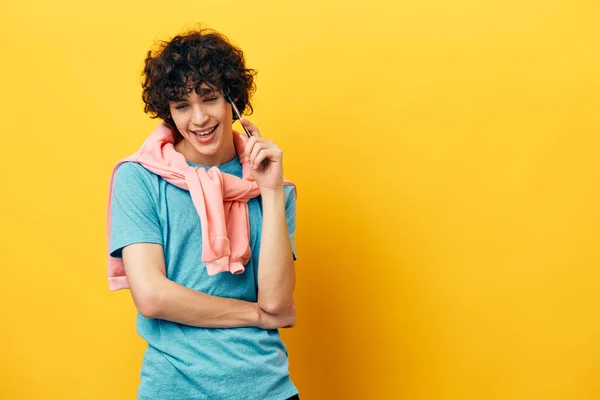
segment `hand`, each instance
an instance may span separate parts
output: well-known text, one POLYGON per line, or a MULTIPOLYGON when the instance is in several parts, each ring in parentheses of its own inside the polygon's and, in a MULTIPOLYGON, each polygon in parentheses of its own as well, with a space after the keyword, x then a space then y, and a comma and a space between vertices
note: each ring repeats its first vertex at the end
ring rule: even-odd
POLYGON ((251 132, 252 136, 247 142, 245 150, 245 154, 248 159, 250 167, 251 175, 261 189, 279 190, 283 188, 283 175, 282 152, 280 148, 271 141, 262 138, 258 128, 247 120, 242 118, 239 122, 251 132))
POLYGON ((295 302, 293 302, 291 307, 287 310, 282 313, 274 315, 267 313, 263 311, 259 308, 260 316, 259 323, 258 327, 264 329, 269 329, 290 328, 294 327, 296 323, 296 313, 295 302))

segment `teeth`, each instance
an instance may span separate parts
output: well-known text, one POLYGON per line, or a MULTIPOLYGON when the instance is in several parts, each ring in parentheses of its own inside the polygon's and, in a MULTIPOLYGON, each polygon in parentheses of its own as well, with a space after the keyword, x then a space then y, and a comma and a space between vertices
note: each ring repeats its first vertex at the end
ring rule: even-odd
POLYGON ((199 133, 191 131, 197 136, 207 136, 214 132, 218 125, 216 126, 210 130, 204 133, 199 133))

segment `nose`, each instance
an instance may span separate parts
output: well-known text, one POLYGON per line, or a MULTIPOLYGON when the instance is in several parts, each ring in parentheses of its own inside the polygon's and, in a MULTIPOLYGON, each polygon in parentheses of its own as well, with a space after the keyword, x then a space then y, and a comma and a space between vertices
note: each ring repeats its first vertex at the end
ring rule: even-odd
POLYGON ((207 123, 210 117, 209 116, 203 109, 201 105, 196 105, 193 107, 192 122, 193 124, 199 126, 199 127, 203 127, 205 123, 207 123))

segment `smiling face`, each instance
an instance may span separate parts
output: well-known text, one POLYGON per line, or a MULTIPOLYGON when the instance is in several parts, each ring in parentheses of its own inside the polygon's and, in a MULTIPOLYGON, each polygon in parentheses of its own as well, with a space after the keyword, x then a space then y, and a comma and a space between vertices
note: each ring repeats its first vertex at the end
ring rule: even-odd
POLYGON ((208 85, 202 84, 197 94, 193 89, 184 97, 175 101, 169 101, 169 107, 172 119, 184 139, 175 145, 176 150, 184 155, 187 161, 197 164, 211 166, 217 166, 232 160, 236 155, 232 134, 232 113, 231 106, 226 100, 220 91, 215 91, 208 85))

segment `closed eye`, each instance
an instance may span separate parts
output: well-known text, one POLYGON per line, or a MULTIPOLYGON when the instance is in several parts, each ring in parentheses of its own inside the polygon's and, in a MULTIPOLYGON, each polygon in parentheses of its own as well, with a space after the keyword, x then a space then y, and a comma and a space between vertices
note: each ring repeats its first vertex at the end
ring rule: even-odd
POLYGON ((183 109, 183 108, 187 107, 187 104, 180 104, 182 105, 178 105, 174 108, 177 110, 183 109))

